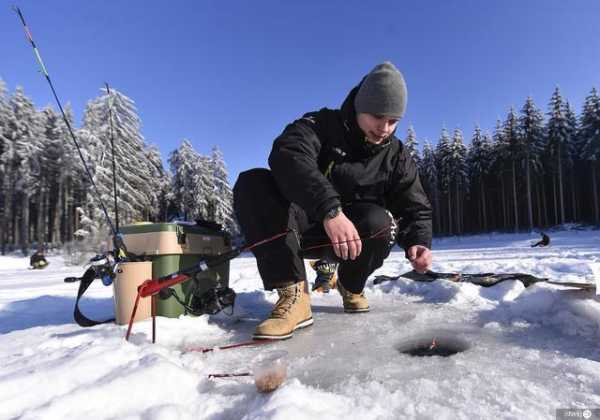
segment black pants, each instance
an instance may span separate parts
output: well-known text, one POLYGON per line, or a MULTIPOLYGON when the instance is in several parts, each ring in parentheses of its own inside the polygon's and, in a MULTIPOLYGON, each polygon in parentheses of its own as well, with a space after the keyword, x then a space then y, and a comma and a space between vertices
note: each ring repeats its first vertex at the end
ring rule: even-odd
MULTIPOLYGON (((342 260, 336 257, 331 246, 319 247, 330 242, 321 221, 311 221, 302 209, 285 199, 279 190, 270 171, 266 169, 254 169, 241 173, 234 187, 234 211, 246 240, 249 244, 265 239, 282 232, 289 228, 299 233, 299 237, 291 233, 284 237, 252 249, 266 290, 270 290, 287 286, 307 278, 303 258, 323 258, 333 262, 339 262, 338 272, 339 280, 346 289, 354 293, 361 293, 368 277, 374 270, 380 267, 390 251, 391 233, 374 239, 363 240, 361 254, 354 260, 342 260), (318 247, 309 250, 313 245, 318 247)), ((356 227, 361 238, 366 238, 390 226, 391 217, 384 208, 372 203, 358 202, 344 207, 343 211, 356 227)))

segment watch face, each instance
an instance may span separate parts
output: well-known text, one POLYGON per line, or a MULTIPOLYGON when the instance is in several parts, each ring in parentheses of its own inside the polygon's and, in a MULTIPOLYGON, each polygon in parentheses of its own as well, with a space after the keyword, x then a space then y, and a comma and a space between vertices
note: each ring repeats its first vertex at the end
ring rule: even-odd
POLYGON ((327 215, 328 216, 326 217, 330 219, 335 217, 340 213, 341 209, 340 207, 335 207, 328 211, 327 215))

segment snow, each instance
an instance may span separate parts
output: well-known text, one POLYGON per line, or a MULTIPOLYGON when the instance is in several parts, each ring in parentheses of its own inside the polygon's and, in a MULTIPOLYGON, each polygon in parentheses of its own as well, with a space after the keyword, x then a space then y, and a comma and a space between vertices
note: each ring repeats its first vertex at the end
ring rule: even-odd
MULTIPOLYGON (((202 353, 185 351, 191 347, 220 345, 247 340, 257 323, 267 315, 276 298, 275 292, 263 292, 255 261, 249 254, 232 260, 230 285, 239 293, 234 314, 157 320, 157 343, 152 345, 150 321, 135 323, 130 343, 123 339, 126 327, 108 324, 80 329, 71 318, 77 285, 63 283, 62 278, 82 274, 83 268, 64 266, 61 256, 50 256, 50 266, 43 271, 27 270, 28 259, 11 256, 0 257, 0 359, 0 419, 34 419, 92 418, 97 419, 328 419, 351 418, 378 419, 413 418, 554 418, 556 408, 600 408, 600 298, 594 292, 545 284, 525 288, 519 281, 504 282, 490 288, 447 282, 419 283, 404 279, 375 285, 368 281, 366 291, 372 310, 365 314, 344 314, 338 294, 312 295, 314 326, 297 332, 292 340, 261 346, 202 353), (275 350, 288 351, 288 379, 275 391, 268 394, 257 393, 252 377, 207 379, 210 373, 237 373, 249 371, 253 360, 275 350), (464 343, 469 349, 450 357, 413 357, 399 352, 409 344, 434 338, 441 343, 464 343)), ((551 232, 552 244, 545 248, 529 248, 539 236, 526 234, 499 234, 435 240, 434 244, 434 271, 493 272, 522 272, 559 281, 598 282, 600 236, 596 230, 551 232)), ((90 318, 103 319, 113 316, 112 289, 96 282, 89 288, 81 310, 90 318)), ((396 249, 376 274, 396 275, 410 270, 402 252, 396 249)), ((311 282, 315 275, 306 264, 311 282)))

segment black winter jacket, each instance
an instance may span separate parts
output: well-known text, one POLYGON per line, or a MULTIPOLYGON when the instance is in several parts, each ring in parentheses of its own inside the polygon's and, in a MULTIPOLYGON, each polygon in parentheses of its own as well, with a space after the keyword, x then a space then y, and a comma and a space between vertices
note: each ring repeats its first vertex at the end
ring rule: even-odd
POLYGON ((414 161, 398 139, 393 135, 379 145, 368 143, 357 123, 353 102, 360 84, 350 92, 340 110, 323 109, 308 114, 288 125, 274 143, 269 159, 269 165, 280 190, 287 199, 302 208, 313 221, 322 221, 329 208, 357 201, 370 201, 388 209, 400 223, 401 233, 398 237, 398 242, 405 250, 414 245, 424 245, 431 249, 432 226, 431 222, 432 210, 428 199, 422 187, 414 161))

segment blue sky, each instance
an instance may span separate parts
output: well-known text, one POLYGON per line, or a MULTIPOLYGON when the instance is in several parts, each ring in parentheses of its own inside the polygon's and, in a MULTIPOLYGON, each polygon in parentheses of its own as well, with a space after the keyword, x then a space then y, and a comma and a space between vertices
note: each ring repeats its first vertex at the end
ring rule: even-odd
POLYGON ((374 2, 348 0, 258 1, 49 1, 0 1, 0 74, 11 92, 20 84, 39 108, 52 102, 51 93, 38 68, 18 20, 9 6, 14 3, 21 7, 61 99, 72 103, 79 123, 86 101, 97 95, 105 80, 135 101, 143 124, 142 130, 147 142, 158 146, 164 158, 187 137, 199 152, 207 155, 215 143, 223 151, 232 183, 240 171, 265 164, 273 140, 287 124, 306 112, 325 107, 338 108, 348 91, 377 63, 390 59, 404 74, 409 91, 408 110, 396 133, 403 139, 411 123, 421 141, 426 138, 436 144, 443 126, 450 130, 460 127, 468 141, 477 122, 485 130, 492 130, 498 117, 504 119, 511 105, 519 110, 529 94, 544 111, 556 84, 578 112, 592 86, 600 87, 600 2, 596 0, 561 1, 553 0, 374 2))

